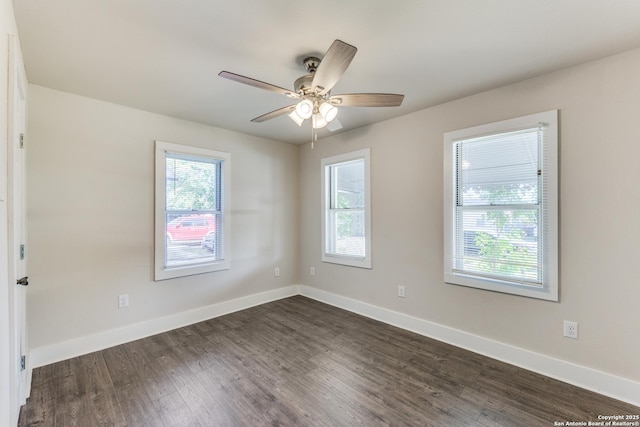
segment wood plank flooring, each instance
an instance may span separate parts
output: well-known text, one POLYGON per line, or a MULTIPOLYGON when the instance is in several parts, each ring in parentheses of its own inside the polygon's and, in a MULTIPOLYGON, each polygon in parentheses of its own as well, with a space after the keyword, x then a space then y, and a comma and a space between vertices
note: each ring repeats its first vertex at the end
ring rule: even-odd
POLYGON ((300 296, 295 296, 108 349, 46 366, 34 370, 31 395, 21 412, 19 426, 387 426, 553 426, 555 421, 598 421, 598 415, 640 415, 640 408, 590 392, 300 296))

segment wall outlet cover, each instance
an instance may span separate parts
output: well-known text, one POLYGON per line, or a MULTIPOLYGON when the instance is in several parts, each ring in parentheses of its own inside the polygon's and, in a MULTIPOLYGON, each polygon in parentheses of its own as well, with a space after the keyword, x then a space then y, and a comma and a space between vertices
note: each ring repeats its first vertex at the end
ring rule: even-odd
POLYGON ((569 321, 565 320, 564 323, 564 328, 563 333, 564 337, 566 337, 574 339, 578 339, 578 323, 573 321, 569 321))
POLYGON ((129 306, 129 295, 127 294, 123 294, 118 296, 118 308, 125 308, 129 306))
POLYGON ((399 285, 398 288, 398 297, 404 298, 405 296, 405 286, 401 285, 399 285))

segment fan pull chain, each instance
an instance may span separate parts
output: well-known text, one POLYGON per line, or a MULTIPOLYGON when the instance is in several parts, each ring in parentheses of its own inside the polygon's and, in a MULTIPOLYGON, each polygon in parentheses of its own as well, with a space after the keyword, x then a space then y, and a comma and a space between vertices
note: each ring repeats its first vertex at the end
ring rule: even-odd
POLYGON ((314 149, 314 142, 318 141, 317 140, 317 131, 312 125, 311 127, 312 131, 311 148, 312 149, 314 149))

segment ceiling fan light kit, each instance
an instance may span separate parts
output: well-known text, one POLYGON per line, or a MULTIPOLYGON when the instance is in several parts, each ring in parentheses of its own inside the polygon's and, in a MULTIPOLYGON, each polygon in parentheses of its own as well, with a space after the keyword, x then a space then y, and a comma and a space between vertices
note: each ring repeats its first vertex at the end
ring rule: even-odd
POLYGON ((288 116, 300 127, 305 120, 313 117, 312 126, 317 129, 326 126, 326 124, 334 120, 337 115, 337 108, 325 101, 320 102, 317 98, 312 101, 309 99, 304 99, 297 104, 296 103, 295 109, 288 116))
POLYGON ((307 119, 311 119, 312 137, 312 146, 317 137, 315 130, 326 126, 332 122, 337 123, 327 128, 331 131, 342 128, 336 119, 338 111, 336 106, 355 107, 388 107, 401 105, 405 95, 381 93, 361 93, 330 96, 330 91, 344 73, 350 64, 357 51, 355 47, 339 40, 335 40, 327 51, 322 59, 315 57, 306 57, 302 63, 309 74, 300 77, 294 83, 295 92, 287 89, 237 74, 225 71, 220 71, 219 76, 241 83, 282 94, 290 98, 299 99, 298 103, 281 108, 252 119, 253 122, 261 122, 287 114, 299 127, 307 119))

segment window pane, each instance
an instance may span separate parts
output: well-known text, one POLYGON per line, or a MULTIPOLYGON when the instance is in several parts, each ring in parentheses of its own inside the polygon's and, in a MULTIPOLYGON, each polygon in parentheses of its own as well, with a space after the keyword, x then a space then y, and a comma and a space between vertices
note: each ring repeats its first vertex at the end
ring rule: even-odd
POLYGON ((481 205, 537 204, 539 199, 538 194, 538 146, 538 129, 524 131, 512 132, 457 142, 458 198, 457 204, 462 206, 481 205))
POLYGON ((365 204, 364 160, 358 160, 331 166, 332 188, 331 209, 341 209, 364 208, 365 204))
POLYGON ((542 280, 539 259, 538 219, 539 215, 537 209, 506 210, 502 209, 481 210, 458 207, 458 216, 456 262, 456 270, 491 277, 501 277, 533 284, 539 284, 542 280))
POLYGON ((460 141, 456 145, 457 192, 455 259, 455 269, 464 273, 525 282, 529 284, 540 284, 542 280, 538 233, 539 223, 539 129, 529 129, 520 131, 503 133, 460 141))
POLYGON ((444 138, 445 171, 444 200, 444 259, 444 274, 446 283, 496 291, 553 301, 558 301, 558 205, 558 110, 543 112, 445 133, 444 138))
POLYGON ((166 171, 166 239, 165 264, 166 268, 207 263, 223 259, 221 248, 221 234, 216 230, 222 230, 220 208, 220 182, 221 164, 219 160, 198 156, 167 152, 165 161, 166 171))
POLYGON ((340 255, 360 257, 365 257, 365 215, 364 210, 334 211, 330 213, 334 239, 333 246, 333 253, 340 255))
POLYGON ((221 241, 216 230, 222 230, 220 214, 210 215, 179 215, 166 213, 167 227, 165 262, 165 267, 173 267, 204 263, 211 262, 222 259, 221 241))
POLYGON ((371 233, 370 214, 370 191, 369 186, 370 150, 369 148, 321 159, 322 173, 322 230, 323 236, 322 261, 330 263, 362 268, 371 268, 371 250, 370 237, 371 233))
POLYGON ((454 269, 464 273, 537 285, 542 282, 541 261, 538 249, 540 242, 538 234, 540 201, 539 168, 539 128, 501 133, 456 142, 456 194, 457 198, 454 255, 455 260, 454 269))
POLYGON ((230 154, 218 151, 164 142, 156 140, 155 195, 155 237, 154 264, 155 280, 163 280, 197 274, 223 270, 230 268, 228 249, 229 228, 226 220, 228 213, 229 192, 230 154))
POLYGON ((216 161, 212 162, 205 159, 183 158, 178 155, 167 153, 166 160, 166 210, 219 210, 219 201, 217 197, 218 189, 216 184, 219 173, 220 163, 216 161))

